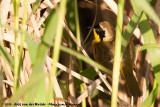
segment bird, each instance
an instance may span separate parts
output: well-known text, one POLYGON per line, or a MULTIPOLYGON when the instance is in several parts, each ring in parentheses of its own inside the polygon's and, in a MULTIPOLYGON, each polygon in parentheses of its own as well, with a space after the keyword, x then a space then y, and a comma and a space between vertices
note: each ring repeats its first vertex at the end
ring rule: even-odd
MULTIPOLYGON (((111 70, 113 69, 114 54, 115 44, 115 33, 114 29, 109 22, 105 21, 101 22, 99 22, 99 24, 92 28, 93 30, 94 38, 92 42, 93 54, 95 60, 102 65, 111 70)), ((130 94, 135 97, 139 97, 143 94, 142 93, 141 89, 133 73, 133 69, 135 65, 134 63, 135 59, 135 48, 132 42, 130 42, 127 47, 122 58, 120 62, 120 70, 121 74, 124 78, 126 82, 127 86, 128 89, 130 94)))

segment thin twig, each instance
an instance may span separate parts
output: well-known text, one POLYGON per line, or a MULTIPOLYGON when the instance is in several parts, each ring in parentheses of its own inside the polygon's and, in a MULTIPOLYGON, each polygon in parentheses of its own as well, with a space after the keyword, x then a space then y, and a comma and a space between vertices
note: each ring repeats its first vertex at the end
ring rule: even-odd
MULTIPOLYGON (((96 20, 97 16, 97 6, 95 6, 95 15, 93 23, 92 22, 92 27, 96 26, 95 25, 96 20)), ((84 45, 90 35, 92 30, 93 29, 90 29, 83 43, 84 45)), ((97 0, 95 0, 96 5, 97 4, 97 0)))

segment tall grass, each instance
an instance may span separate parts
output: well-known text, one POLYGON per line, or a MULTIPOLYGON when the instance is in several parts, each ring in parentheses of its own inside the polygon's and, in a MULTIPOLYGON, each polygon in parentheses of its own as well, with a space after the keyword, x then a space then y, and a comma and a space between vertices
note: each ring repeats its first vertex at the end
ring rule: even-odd
POLYGON ((124 4, 125 0, 119 0, 118 3, 118 8, 117 21, 116 30, 115 45, 115 53, 114 58, 113 69, 112 84, 112 92, 111 103, 111 107, 117 107, 117 97, 118 89, 119 79, 120 71, 120 67, 121 55, 120 57, 121 49, 121 40, 122 32, 123 16, 124 4))
MULTIPOLYGON (((75 102, 82 103, 83 107, 84 107, 91 103, 95 104, 94 99, 91 94, 94 94, 98 100, 107 98, 107 102, 105 99, 103 102, 108 103, 113 107, 117 106, 117 103, 124 107, 123 102, 118 96, 119 74, 120 60, 131 38, 136 27, 139 26, 139 29, 144 39, 144 43, 140 50, 141 51, 147 51, 151 65, 153 69, 155 78, 154 88, 152 90, 140 106, 144 107, 148 107, 153 106, 158 95, 160 91, 160 50, 160 46, 156 43, 156 39, 150 24, 150 20, 153 20, 157 25, 160 24, 160 20, 150 3, 144 0, 131 0, 131 4, 133 8, 134 13, 129 22, 124 32, 122 32, 124 4, 125 0, 118 0, 118 9, 116 30, 115 51, 114 64, 113 73, 108 69, 99 64, 95 60, 91 59, 81 44, 81 38, 79 18, 78 11, 78 5, 77 0, 72 1, 62 0, 58 3, 54 3, 54 5, 48 1, 42 1, 38 0, 32 3, 32 7, 26 0, 13 0, 14 15, 14 26, 12 26, 13 23, 8 21, 5 25, 0 22, 1 34, 2 41, 0 43, 0 61, 5 63, 1 63, 0 67, 4 74, 5 79, 2 83, 10 88, 4 87, 10 91, 9 100, 12 104, 16 102, 21 102, 29 104, 29 103, 42 102, 49 104, 50 102, 55 103, 54 101, 62 101, 66 104, 75 102), (63 78, 60 78, 61 72, 57 74, 57 70, 63 70, 78 79, 74 80, 76 89, 75 91, 76 95, 75 100, 72 101, 64 98, 64 90, 61 89, 58 82, 63 78), (64 66, 59 60, 61 51, 63 51, 73 56, 70 62, 75 66, 75 69, 73 70, 64 66), (106 78, 108 75, 112 75, 112 91, 107 79, 106 78), (74 8, 68 9, 67 7, 67 3, 73 3, 74 8), (104 93, 105 96, 111 96, 111 100, 109 97, 104 97, 100 98, 100 91, 104 93), (65 32, 72 40, 68 42, 63 32, 65 32), (10 36, 15 38, 15 41, 5 37, 6 34, 10 35, 10 36), (106 71, 107 74, 102 75, 98 70, 106 71), (85 100, 88 95, 91 99, 91 101, 85 100), (88 85, 85 90, 83 83, 89 84, 88 85), (44 12, 42 16, 37 14, 42 11, 44 12), (41 37, 37 37, 36 32, 40 33, 41 37), (68 16, 70 12, 74 16, 68 17, 68 16), (72 47, 75 43, 77 48, 72 47), (21 21, 21 11, 22 13, 22 24, 21 21), (101 90, 96 93, 96 89, 101 90), (30 12, 28 8, 33 9, 30 12), (73 17, 74 21, 69 19, 73 17), (31 25, 32 29, 33 30, 29 30, 31 25), (8 31, 12 31, 11 35, 8 31), (14 76, 14 80, 10 79, 14 76), (67 20, 64 19, 67 15, 67 20), (76 73, 75 71, 82 71, 76 73), (6 41, 9 45, 5 44, 6 41), (102 82, 106 83, 101 85, 102 82), (46 8, 44 4, 47 4, 46 8), (71 10, 74 9, 75 7, 75 11, 71 10), (24 8, 21 10, 22 6, 24 8), (87 62, 87 68, 85 64, 86 64, 87 62), (68 47, 71 46, 72 48, 68 47)), ((11 14, 8 18, 12 18, 12 12, 10 8, 11 14)), ((0 74, 2 77, 2 72, 0 74)), ((92 2, 96 7, 96 5, 92 2)), ((1 15, 1 19, 3 18, 1 15)), ((2 90, 6 92, 8 91, 2 90)))

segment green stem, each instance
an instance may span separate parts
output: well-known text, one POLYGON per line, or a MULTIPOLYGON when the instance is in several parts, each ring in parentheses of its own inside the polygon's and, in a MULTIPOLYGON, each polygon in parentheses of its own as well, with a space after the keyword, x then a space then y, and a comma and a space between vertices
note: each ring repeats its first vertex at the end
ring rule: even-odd
MULTIPOLYGON (((18 71, 18 75, 20 75, 20 71, 22 64, 23 60, 22 57, 24 45, 25 35, 25 33, 21 33, 21 42, 20 49, 20 53, 19 57, 20 55, 19 64, 18 71)), ((27 18, 27 0, 24 0, 24 4, 22 5, 24 5, 23 9, 23 13, 22 26, 22 31, 25 31, 25 27, 27 18)))
POLYGON ((113 71, 113 75, 112 79, 113 77, 112 84, 112 92, 111 103, 111 107, 117 107, 117 95, 118 91, 119 79, 120 71, 119 73, 120 69, 120 64, 121 56, 120 58, 121 48, 121 43, 122 27, 123 21, 123 17, 124 1, 126 0, 119 0, 118 3, 118 14, 117 19, 116 32, 115 47, 115 54, 114 58, 113 71))
MULTIPOLYGON (((75 21, 76 25, 76 34, 77 40, 80 44, 81 42, 80 33, 79 20, 78 9, 78 5, 77 0, 74 0, 75 6, 75 19, 76 23, 75 21)), ((83 93, 85 89, 83 84, 80 84, 81 95, 83 93)), ((82 60, 77 61, 79 62, 80 72, 83 72, 82 67, 82 60)), ((86 100, 85 98, 82 102, 82 107, 86 107, 86 100)), ((80 51, 79 47, 77 45, 77 51, 80 51)))
MULTIPOLYGON (((152 92, 153 91, 154 91, 157 85, 157 82, 155 78, 154 81, 152 92)), ((154 107, 154 103, 156 102, 153 102, 151 106, 152 107, 154 107)))
MULTIPOLYGON (((15 32, 15 51, 14 55, 15 53, 14 57, 15 55, 14 62, 14 93, 15 93, 19 85, 19 81, 18 70, 18 34, 19 33, 15 32)), ((13 0, 14 9, 15 19, 15 28, 18 29, 19 29, 19 20, 18 15, 19 12, 18 8, 19 10, 19 5, 20 1, 18 0, 13 0)))
MULTIPOLYGON (((59 58, 60 48, 62 36, 63 27, 63 23, 62 23, 65 16, 65 12, 67 0, 62 0, 60 3, 60 9, 59 7, 60 10, 59 11, 57 25, 56 33, 55 37, 55 41, 53 46, 54 48, 52 57, 53 59, 52 70, 50 78, 50 81, 51 85, 50 83, 51 88, 50 89, 52 88, 54 81, 55 80, 53 80, 56 75, 57 67, 56 66, 56 62, 58 62, 59 58)), ((53 95, 53 94, 54 93, 50 94, 53 95)))

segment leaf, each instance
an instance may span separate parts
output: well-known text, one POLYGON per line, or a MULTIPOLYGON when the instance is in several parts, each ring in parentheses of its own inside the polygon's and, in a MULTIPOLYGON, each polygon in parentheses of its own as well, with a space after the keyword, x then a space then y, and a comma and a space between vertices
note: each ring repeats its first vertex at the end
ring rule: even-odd
POLYGON ((24 100, 24 102, 28 103, 31 102, 36 98, 36 101, 39 102, 45 102, 46 98, 46 92, 44 78, 43 66, 45 62, 46 55, 50 46, 51 44, 52 46, 54 35, 55 35, 56 25, 57 15, 56 10, 53 10, 49 16, 47 20, 46 27, 42 40, 41 44, 38 44, 32 40, 30 38, 27 34, 26 36, 26 40, 27 44, 31 59, 32 63, 32 73, 30 77, 28 82, 15 93, 11 100, 11 102, 18 102, 21 97, 23 96, 24 100), (38 88, 38 92, 37 90, 38 88), (39 76, 41 77, 38 77, 39 76))
MULTIPOLYGON (((26 95, 28 94, 28 92, 34 88, 36 87, 34 86, 38 85, 36 84, 42 81, 42 79, 44 79, 46 75, 47 77, 47 74, 43 72, 40 73, 34 76, 35 77, 37 78, 30 78, 28 82, 22 87, 17 90, 15 94, 14 92, 14 94, 11 98, 10 101, 12 104, 19 101, 20 99, 21 98, 26 95)), ((32 96, 35 96, 35 92, 34 94, 32 96)), ((29 98, 32 98, 31 95, 29 98)))
MULTIPOLYGON (((160 57, 159 55, 160 53, 160 49, 158 48, 147 48, 147 50, 149 57, 154 73, 156 79, 158 84, 157 86, 151 93, 144 102, 143 101, 142 107, 150 107, 152 105, 156 98, 159 92, 160 92, 158 87, 160 86, 160 77, 159 79, 160 73, 160 59, 159 61, 160 57)), ((139 24, 140 30, 143 36, 144 42, 145 45, 152 44, 157 44, 155 39, 154 34, 150 25, 148 21, 147 17, 144 12, 140 20, 139 24)), ((132 0, 132 3, 134 10, 135 13, 139 12, 139 10, 143 9, 142 6, 141 7, 137 6, 138 4, 137 5, 138 1, 136 0, 132 0), (136 1, 137 3, 135 3, 136 1)), ((140 0, 139 5, 144 5, 143 4, 143 3, 142 4, 140 0)), ((154 15, 154 11, 153 13, 150 14, 154 15)), ((143 0, 142 2, 143 2, 147 2, 143 0)), ((156 19, 155 19, 155 20, 159 21, 156 19)), ((144 7, 147 8, 149 7, 144 7)))
MULTIPOLYGON (((148 48, 147 50, 149 57, 154 73, 156 79, 158 84, 158 88, 160 84, 160 60, 159 61, 160 57, 160 49, 158 48, 148 48)), ((153 32, 147 19, 147 16, 144 14, 143 14, 139 24, 140 29, 142 33, 144 39, 144 43, 147 44, 156 44, 156 42, 153 32)), ((151 93, 143 103, 142 105, 146 105, 144 103, 148 101, 147 106, 150 107, 151 105, 155 100, 152 100, 156 98, 158 94, 154 94, 155 93, 153 90, 153 93, 151 93)), ((160 90, 156 88, 155 90, 160 90)), ((159 94, 159 91, 156 91, 156 93, 158 92, 159 94)))
POLYGON ((142 104, 141 107, 151 107, 152 103, 155 101, 157 96, 160 92, 160 85, 157 84, 155 89, 153 90, 152 91, 142 104))
MULTIPOLYGON (((56 29, 57 15, 56 10, 52 10, 49 16, 48 17, 46 24, 46 26, 43 37, 42 36, 41 44, 39 44, 37 48, 36 53, 35 52, 33 56, 32 54, 33 59, 32 62, 33 60, 32 66, 33 64, 32 69, 32 73, 30 77, 32 80, 32 78, 36 78, 36 75, 41 72, 43 72, 43 68, 45 63, 47 53, 50 46, 52 45, 54 36, 56 31, 56 29)), ((41 103, 42 99, 44 103, 46 100, 46 92, 44 79, 42 79, 42 81, 38 83, 38 84, 34 86, 34 89, 33 89, 29 92, 28 93, 25 97, 25 101, 28 102, 33 102, 33 99, 29 99, 29 97, 33 96, 32 98, 36 98, 39 103, 40 101, 41 103), (36 90, 39 89, 39 91, 36 90), (33 95, 34 92, 34 96, 33 95), (43 95, 43 99, 42 98, 43 95)), ((31 50, 30 51, 31 53, 31 50)))
POLYGON ((123 52, 124 53, 127 46, 130 40, 130 39, 132 36, 134 30, 138 24, 139 21, 142 15, 142 11, 137 12, 139 13, 134 13, 134 14, 131 19, 129 23, 128 23, 126 28, 123 34, 122 38, 121 42, 122 40, 121 45, 122 49, 121 50, 121 58, 123 56, 123 52))
POLYGON ((160 50, 160 46, 157 44, 146 44, 142 46, 141 45, 140 51, 146 50, 150 48, 159 48, 160 50))
POLYGON ((11 69, 12 71, 14 68, 14 63, 12 62, 14 62, 12 57, 11 56, 5 49, 2 43, 0 41, 0 54, 5 61, 7 62, 11 69))
MULTIPOLYGON (((94 69, 93 67, 90 67, 88 68, 84 70, 82 70, 84 71, 79 74, 83 76, 84 76, 89 79, 92 79, 97 76, 97 74, 94 69)), ((82 82, 83 83, 82 81, 76 78, 74 80, 75 82, 75 86, 79 86, 82 82)))
POLYGON ((36 53, 38 49, 38 45, 39 47, 38 43, 37 43, 30 38, 29 35, 25 35, 25 40, 27 44, 28 49, 31 61, 32 65, 35 59, 36 59, 36 53))
POLYGON ((149 2, 146 1, 148 0, 135 0, 136 5, 144 11, 149 17, 150 18, 155 22, 155 23, 160 24, 160 19, 159 18, 152 7, 149 3, 149 2))
POLYGON ((31 15, 35 12, 38 7, 38 6, 41 1, 42 0, 36 0, 36 1, 33 6, 32 12, 29 17, 30 20, 31 15))

